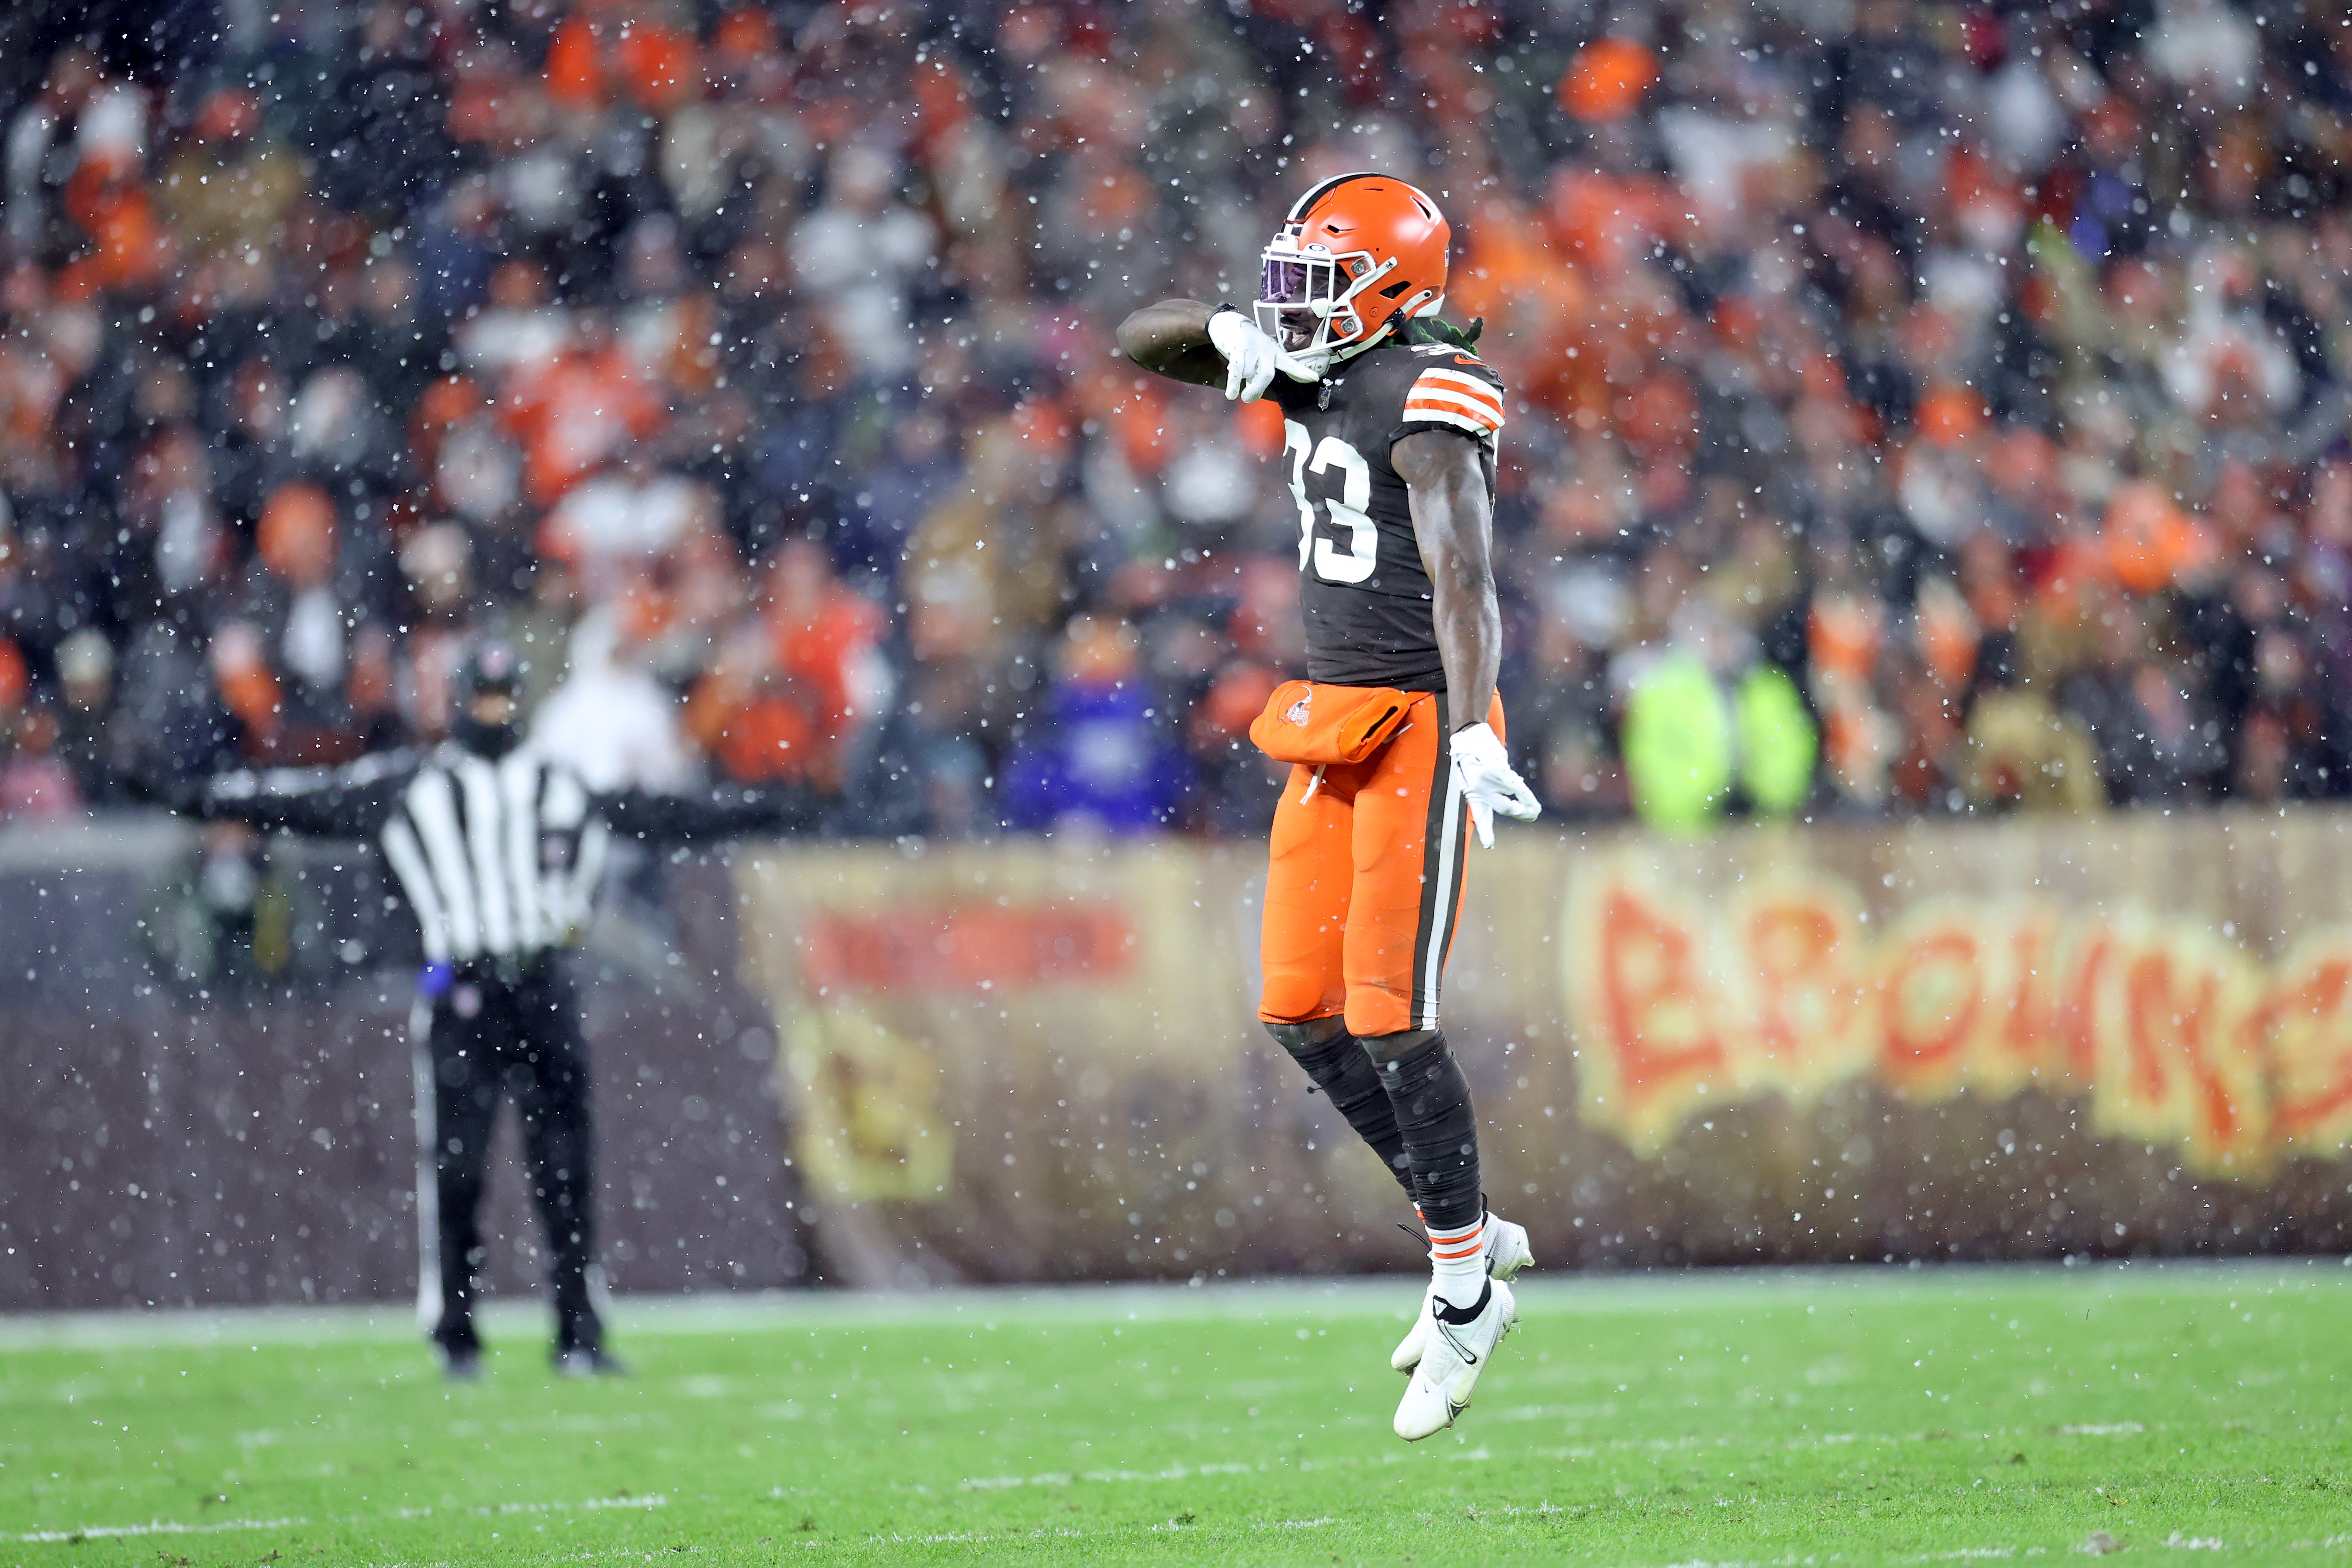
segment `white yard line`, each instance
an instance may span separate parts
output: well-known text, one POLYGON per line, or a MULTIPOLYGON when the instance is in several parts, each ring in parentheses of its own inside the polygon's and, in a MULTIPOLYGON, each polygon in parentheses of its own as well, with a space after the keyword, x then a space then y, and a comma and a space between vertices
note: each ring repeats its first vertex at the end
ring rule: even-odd
POLYGON ((305 1518, 289 1517, 271 1520, 237 1520, 194 1523, 156 1521, 134 1524, 88 1526, 70 1531, 44 1530, 25 1532, 5 1538, 16 1542, 37 1543, 68 1543, 87 1540, 163 1535, 188 1535, 289 1528, 310 1523, 305 1518))
POLYGON ((193 1523, 162 1521, 129 1524, 85 1526, 71 1530, 40 1530, 4 1537, 0 1540, 31 1543, 68 1543, 81 1541, 139 1536, 189 1535, 294 1528, 313 1525, 341 1527, 443 1517, 469 1517, 493 1519, 521 1515, 623 1510, 652 1510, 668 1507, 668 1499, 660 1493, 639 1497, 596 1498, 578 1502, 561 1500, 472 1505, 450 1508, 425 1506, 314 1521, 299 1516, 264 1520, 234 1520, 193 1523))

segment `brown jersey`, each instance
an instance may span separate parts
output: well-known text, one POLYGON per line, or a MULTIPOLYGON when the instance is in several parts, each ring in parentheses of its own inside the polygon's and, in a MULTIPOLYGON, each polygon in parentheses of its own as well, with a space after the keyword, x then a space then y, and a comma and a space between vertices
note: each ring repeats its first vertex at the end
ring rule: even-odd
POLYGON ((1284 411, 1287 478, 1300 517, 1299 558, 1309 679, 1318 682, 1439 692, 1446 684, 1434 630, 1432 585, 1416 541, 1404 483, 1390 463, 1391 445, 1406 435, 1431 428, 1456 431, 1478 443, 1490 497, 1494 486, 1496 445, 1505 413, 1502 382, 1481 360, 1451 343, 1391 341, 1343 362, 1320 384, 1301 384, 1277 374, 1266 394, 1284 411))

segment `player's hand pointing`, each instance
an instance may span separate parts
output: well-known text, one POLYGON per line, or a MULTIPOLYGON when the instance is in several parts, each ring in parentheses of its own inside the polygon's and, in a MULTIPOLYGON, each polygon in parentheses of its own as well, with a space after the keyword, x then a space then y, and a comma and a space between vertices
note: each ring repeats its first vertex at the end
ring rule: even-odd
POLYGON ((1312 379, 1311 374, 1282 350, 1279 344, 1240 310, 1229 306, 1221 308, 1210 316, 1206 329, 1213 347, 1223 357, 1227 364, 1226 396, 1246 403, 1258 399, 1278 369, 1297 379, 1312 379))
POLYGON ((1452 737, 1450 747, 1454 773, 1471 812, 1474 826, 1482 847, 1493 847, 1493 821, 1496 811, 1519 820, 1535 820, 1540 813, 1539 803, 1508 762, 1503 742, 1488 724, 1482 722, 1456 731, 1452 737))

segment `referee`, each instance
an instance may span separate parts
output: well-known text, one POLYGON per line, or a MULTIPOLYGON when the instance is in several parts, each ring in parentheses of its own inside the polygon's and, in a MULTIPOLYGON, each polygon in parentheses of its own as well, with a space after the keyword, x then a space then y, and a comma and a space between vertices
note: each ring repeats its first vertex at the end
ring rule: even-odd
POLYGON ((606 1350, 589 1281, 593 1252, 588 1063, 572 984, 555 956, 583 935, 613 834, 652 845, 693 843, 802 826, 807 814, 797 799, 772 791, 730 790, 705 796, 590 791, 574 770, 518 745, 520 662, 509 644, 484 638, 468 647, 456 681, 456 714, 447 741, 427 750, 383 753, 339 769, 243 771, 219 775, 173 804, 194 816, 315 837, 373 837, 382 847, 419 922, 425 963, 412 1017, 417 1092, 420 1319, 452 1380, 479 1375, 481 1344, 474 1321, 475 1280, 484 1252, 478 1221, 500 1092, 512 1092, 520 1112, 533 1195, 549 1238, 557 1370, 581 1377, 622 1370, 606 1350))

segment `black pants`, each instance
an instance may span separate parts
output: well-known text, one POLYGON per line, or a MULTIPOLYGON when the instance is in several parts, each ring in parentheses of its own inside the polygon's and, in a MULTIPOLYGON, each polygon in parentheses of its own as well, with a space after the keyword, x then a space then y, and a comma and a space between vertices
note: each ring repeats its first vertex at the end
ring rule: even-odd
POLYGON ((494 1121, 502 1093, 510 1091, 520 1110, 530 1182, 547 1236, 558 1351, 597 1346, 603 1331, 588 1290, 593 1253, 588 1067, 573 988, 551 958, 512 979, 461 970, 438 995, 419 1002, 417 1047, 420 1237, 420 1315, 431 1338, 452 1351, 479 1348, 473 1316, 476 1276, 485 1254, 478 1224, 494 1121))

